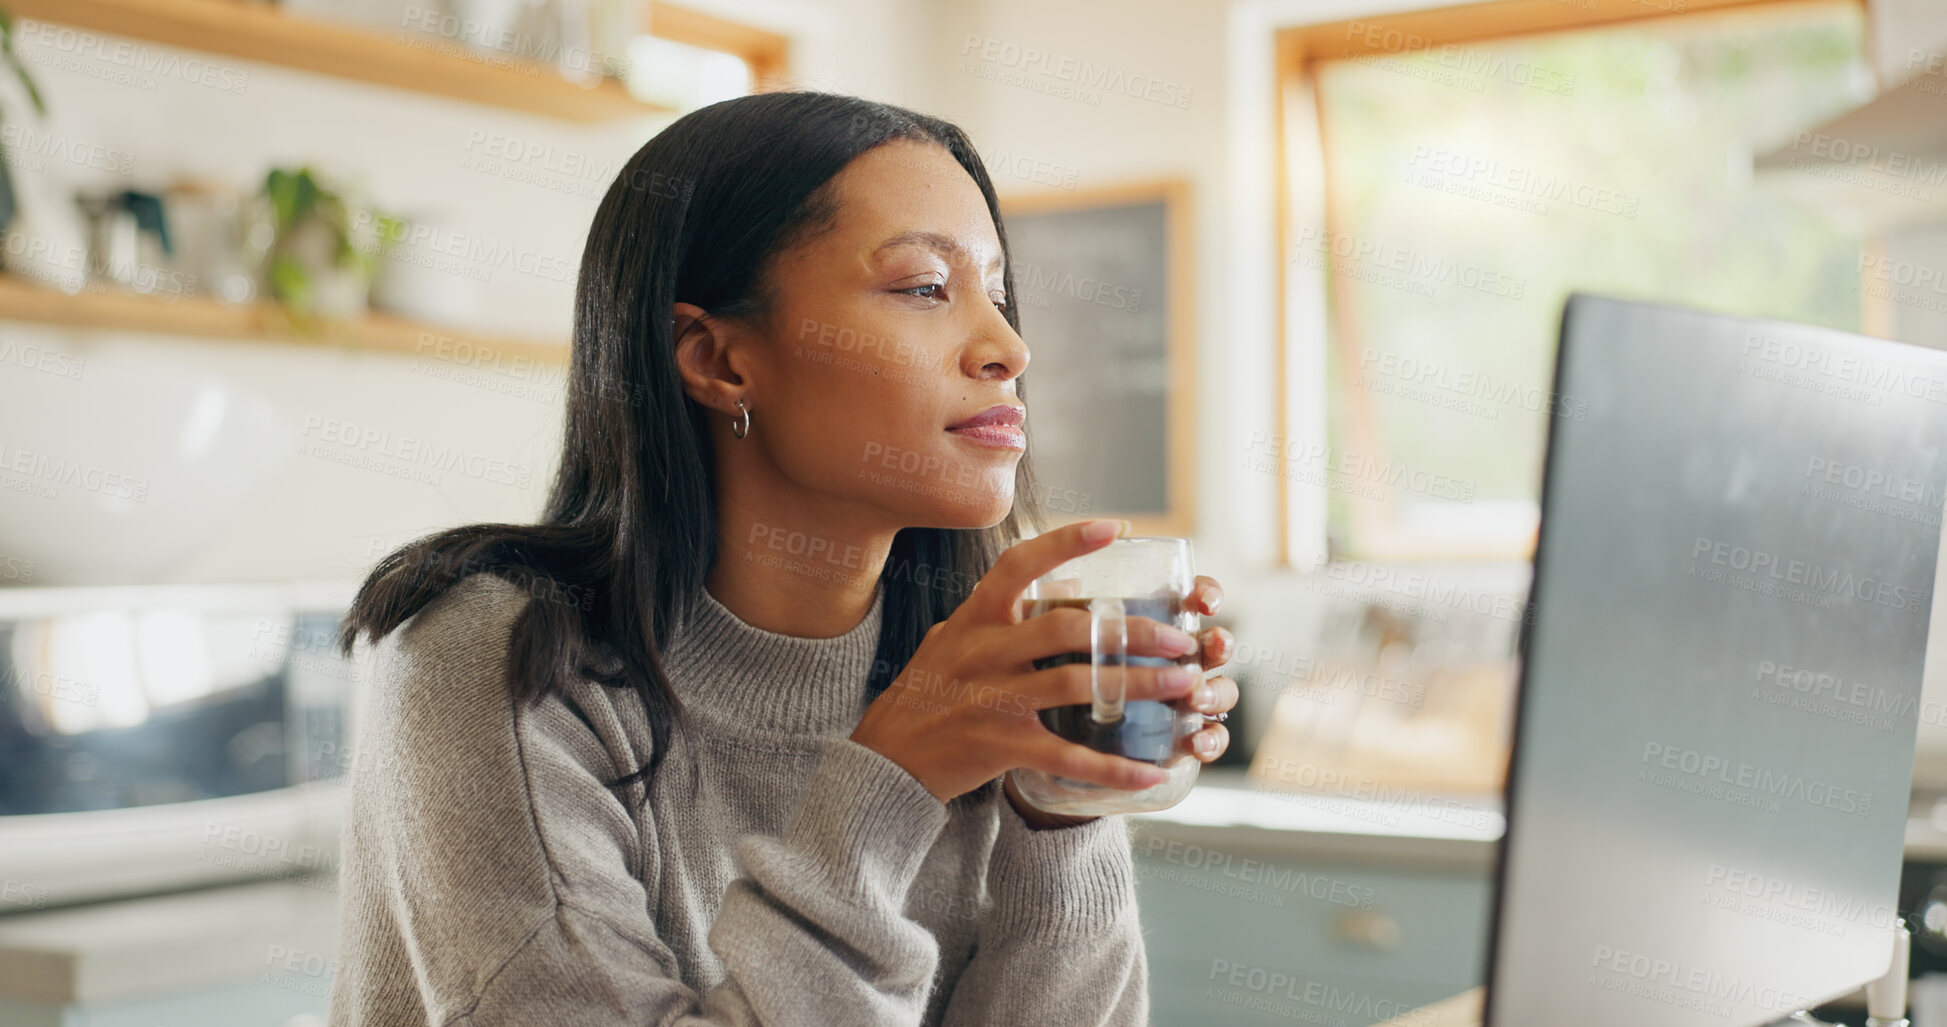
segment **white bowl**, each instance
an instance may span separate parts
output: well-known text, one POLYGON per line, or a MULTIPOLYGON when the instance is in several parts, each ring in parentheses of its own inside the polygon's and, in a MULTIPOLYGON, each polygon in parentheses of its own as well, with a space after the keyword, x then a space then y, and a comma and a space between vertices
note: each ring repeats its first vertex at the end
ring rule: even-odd
POLYGON ((33 562, 33 585, 138 584, 168 580, 170 572, 221 533, 240 507, 289 464, 299 445, 297 426, 269 400, 220 376, 174 366, 167 346, 114 348, 112 361, 70 353, 81 361, 78 378, 8 366, 0 376, 0 556, 33 562))

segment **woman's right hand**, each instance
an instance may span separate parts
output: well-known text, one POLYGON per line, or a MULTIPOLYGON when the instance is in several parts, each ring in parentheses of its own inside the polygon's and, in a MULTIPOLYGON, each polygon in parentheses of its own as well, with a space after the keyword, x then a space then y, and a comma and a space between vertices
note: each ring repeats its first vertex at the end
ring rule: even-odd
MULTIPOLYGON (((1123 521, 1097 520, 1067 525, 1018 543, 1003 552, 965 601, 948 618, 930 627, 905 669, 868 708, 849 738, 895 761, 944 802, 1019 766, 1122 790, 1138 790, 1167 780, 1167 772, 1150 764, 1093 750, 1054 735, 1040 722, 1039 709, 1091 703, 1090 666, 1084 661, 1036 671, 1034 660, 1090 649, 1090 617, 1082 608, 1061 609, 1024 620, 1021 596, 1030 583, 1068 560, 1103 547, 1116 537, 1123 521)), ((1186 697, 1202 676, 1195 666, 1127 666, 1127 700, 1175 701, 1186 697)), ((1146 617, 1128 617, 1128 653, 1175 659, 1197 650, 1197 639, 1180 629, 1146 617)))

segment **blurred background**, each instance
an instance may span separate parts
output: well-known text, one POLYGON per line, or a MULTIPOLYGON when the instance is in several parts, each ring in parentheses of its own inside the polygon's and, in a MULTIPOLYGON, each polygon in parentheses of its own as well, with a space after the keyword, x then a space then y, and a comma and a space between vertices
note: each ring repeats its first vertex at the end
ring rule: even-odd
MULTIPOLYGON (((1037 412, 1030 436, 1053 522, 1108 515, 1193 539, 1199 571, 1224 581, 1242 696, 1230 752, 1178 808, 1133 819, 1157 1024, 1375 1023, 1479 983, 1515 668, 1547 426, 1581 407, 1549 390, 1557 322, 1571 289, 1795 320, 1934 346, 1947 339, 1947 10, 1935 0, 1211 0, 284 0, 0 0, 9 18, 0 89, 0 1023, 67 1026, 321 1024, 334 969, 336 840, 363 669, 330 645, 353 585, 381 554, 445 525, 536 518, 556 459, 574 281, 589 219, 623 160, 685 110, 753 91, 797 87, 853 93, 946 117, 970 132, 1004 201, 1037 412)), ((1947 832, 1947 685, 1929 660, 1902 905, 1916 921, 1916 1023, 1947 1027, 1947 832)), ((1940 524, 1936 497, 1886 497, 1890 514, 1940 524)))

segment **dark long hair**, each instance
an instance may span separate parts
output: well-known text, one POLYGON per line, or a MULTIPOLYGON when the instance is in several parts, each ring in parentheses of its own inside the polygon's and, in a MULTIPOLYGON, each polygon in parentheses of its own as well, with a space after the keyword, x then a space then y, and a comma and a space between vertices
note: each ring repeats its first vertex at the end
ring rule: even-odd
MULTIPOLYGON (((674 302, 692 302, 714 316, 763 316, 772 301, 770 274, 775 256, 832 225, 838 208, 829 181, 860 154, 896 139, 936 143, 950 152, 981 190, 1001 242, 1005 295, 1014 296, 1012 265, 994 188, 974 147, 956 125, 909 110, 850 96, 816 92, 771 92, 724 101, 688 113, 652 137, 622 168, 595 211, 577 283, 562 457, 539 524, 478 524, 436 532, 384 557, 365 579, 344 621, 339 644, 349 656, 360 633, 377 642, 473 572, 498 575, 534 596, 514 623, 507 661, 513 700, 536 703, 578 675, 640 694, 655 741, 648 763, 610 786, 646 782, 668 750, 670 733, 688 719, 659 662, 664 647, 695 601, 717 556, 716 484, 705 408, 687 396, 678 373, 670 318, 674 302)), ((1018 461, 1014 505, 1003 522, 983 529, 904 528, 897 533, 880 577, 885 611, 867 693, 877 698, 909 661, 926 630, 958 607, 1002 550, 1044 523, 1028 458, 1018 461)), ((1007 305, 1004 317, 1019 332, 1016 304, 1007 305)))

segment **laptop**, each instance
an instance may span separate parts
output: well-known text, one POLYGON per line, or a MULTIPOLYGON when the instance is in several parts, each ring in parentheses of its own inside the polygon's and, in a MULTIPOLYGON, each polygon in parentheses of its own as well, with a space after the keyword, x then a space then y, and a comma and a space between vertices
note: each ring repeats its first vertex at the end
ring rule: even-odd
POLYGON ((1740 1027, 1767 1023, 1846 994, 1889 967, 1947 468, 1947 353, 1821 328, 1575 294, 1565 307, 1543 484, 1543 504, 1507 789, 1508 832, 1500 851, 1483 1021, 1489 1027, 1740 1027))

